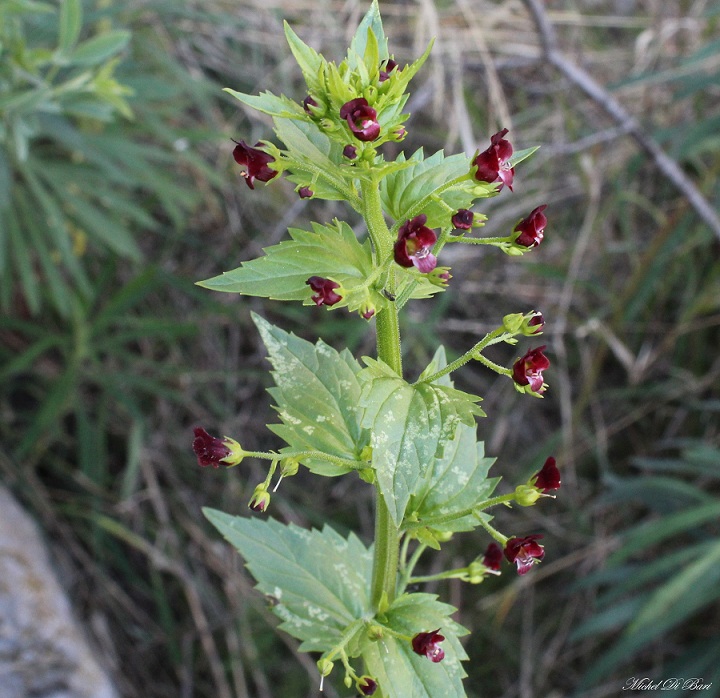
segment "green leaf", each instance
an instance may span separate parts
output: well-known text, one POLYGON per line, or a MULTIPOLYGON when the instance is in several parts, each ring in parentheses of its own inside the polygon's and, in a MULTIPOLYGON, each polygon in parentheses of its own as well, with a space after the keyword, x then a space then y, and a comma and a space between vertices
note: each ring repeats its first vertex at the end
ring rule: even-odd
POLYGON ((608 560, 612 564, 616 564, 626 559, 636 552, 641 551, 672 536, 711 521, 717 520, 720 515, 720 500, 710 503, 692 507, 664 517, 656 521, 649 521, 632 529, 627 533, 622 547, 611 555, 608 560))
POLYGON ((114 55, 124 49, 127 45, 131 37, 131 32, 124 30, 114 30, 89 39, 79 44, 70 57, 70 63, 77 65, 95 65, 114 55))
POLYGON ((535 146, 533 147, 514 152, 509 160, 509 164, 514 167, 520 163, 534 154, 542 146, 535 146))
POLYGON ((259 111, 275 117, 298 118, 305 118, 306 115, 302 107, 297 103, 283 95, 278 96, 268 91, 266 91, 258 95, 251 95, 238 92, 229 88, 224 88, 224 91, 231 95, 241 102, 259 111))
POLYGON ((351 205, 359 198, 351 183, 355 176, 354 169, 350 177, 346 174, 349 168, 342 168, 334 163, 341 160, 341 145, 331 140, 312 123, 284 118, 274 118, 275 133, 288 149, 283 154, 283 165, 291 174, 288 179, 299 184, 310 186, 316 197, 331 200, 348 200, 351 205))
POLYGON ((361 21, 351 42, 347 60, 347 64, 350 70, 355 70, 358 64, 358 59, 362 59, 369 71, 378 68, 380 63, 389 58, 387 38, 385 36, 377 0, 373 0, 371 7, 361 21))
POLYGON ((650 633, 654 636, 661 634, 683 621, 704 606, 715 603, 720 597, 720 542, 708 541, 703 554, 693 562, 682 569, 652 594, 636 615, 635 619, 627 629, 627 634, 650 633))
POLYGON ((454 439, 447 446, 442 458, 435 458, 432 467, 428 469, 423 483, 416 488, 416 494, 412 496, 407 510, 418 520, 435 529, 446 531, 471 531, 480 524, 471 513, 459 518, 452 518, 490 496, 501 478, 488 478, 488 471, 496 458, 485 457, 483 442, 478 442, 475 428, 460 424, 454 439), (446 518, 451 520, 439 521, 446 518))
POLYGON ((362 649, 367 672, 376 679, 384 698, 466 698, 462 680, 466 675, 460 662, 468 659, 457 637, 468 634, 467 630, 448 617, 457 609, 437 601, 434 595, 417 593, 404 595, 395 600, 383 619, 383 624, 402 635, 412 637, 418 633, 439 630, 446 639, 440 643, 446 656, 440 663, 435 663, 413 651, 411 643, 387 634, 377 642, 366 641, 362 649))
MULTIPOLYGON (((469 208, 480 195, 491 196, 496 193, 496 185, 485 185, 471 178, 449 186, 450 182, 469 172, 471 162, 464 154, 458 154, 446 158, 441 150, 425 160, 422 147, 411 156, 412 166, 390 173, 381 183, 381 195, 384 210, 399 223, 409 219, 411 211, 414 216, 423 213, 428 217, 427 226, 433 228, 450 226, 451 212, 433 197, 438 197, 454 211, 463 208, 469 208), (425 198, 426 202, 422 209, 417 209, 416 204, 425 198)), ((404 157, 401 153, 397 160, 404 163, 404 157)))
POLYGON ((373 449, 373 462, 379 487, 384 497, 393 521, 399 526, 403 520, 409 500, 425 484, 435 458, 442 458, 446 446, 453 441, 458 426, 463 423, 469 426, 475 426, 475 416, 485 416, 482 410, 476 403, 481 399, 440 383, 418 383, 411 385, 395 373, 384 363, 365 357, 368 368, 363 371, 364 384, 360 405, 365 409, 361 425, 372 430, 371 445, 373 449))
POLYGON ((326 63, 325 59, 313 49, 305 44, 292 29, 288 23, 284 21, 285 35, 291 50, 302 72, 310 91, 315 91, 322 86, 317 77, 323 72, 323 67, 326 63))
MULTIPOLYGON (((351 311, 359 309, 368 298, 368 291, 364 285, 366 279, 372 272, 372 254, 369 240, 360 245, 351 228, 344 222, 335 221, 334 227, 314 224, 312 232, 295 229, 289 229, 291 240, 282 242, 264 250, 266 256, 243 263, 241 267, 205 281, 199 282, 200 286, 213 290, 288 301, 303 301, 310 305, 312 292, 306 283, 308 278, 315 275, 331 279, 340 283, 345 292, 341 301, 332 308, 348 307, 351 311)), ((372 291, 370 297, 380 309, 385 301, 379 293, 372 291)))
POLYGON ((272 519, 252 519, 229 515, 206 507, 203 512, 208 519, 245 559, 246 565, 257 581, 257 589, 273 600, 273 611, 282 621, 281 628, 302 641, 301 651, 327 651, 339 641, 343 630, 354 620, 369 614, 369 600, 367 594, 370 584, 372 568, 372 554, 353 533, 346 540, 327 525, 322 531, 302 529, 292 524, 286 526, 272 519))
POLYGON ((81 0, 63 0, 60 11, 58 30, 58 49, 63 53, 68 53, 76 45, 82 26, 82 5, 81 0))
MULTIPOLYGON (((360 427, 359 403, 361 388, 358 377, 362 368, 347 349, 340 353, 320 340, 315 345, 270 324, 254 314, 253 319, 269 352, 269 359, 275 369, 272 373, 277 387, 269 389, 283 424, 268 426, 294 450, 319 450, 329 454, 357 461, 362 450, 369 442, 369 433, 360 427)), ((317 459, 301 459, 302 463, 315 473, 328 476, 342 475, 349 471, 341 466, 317 459)))

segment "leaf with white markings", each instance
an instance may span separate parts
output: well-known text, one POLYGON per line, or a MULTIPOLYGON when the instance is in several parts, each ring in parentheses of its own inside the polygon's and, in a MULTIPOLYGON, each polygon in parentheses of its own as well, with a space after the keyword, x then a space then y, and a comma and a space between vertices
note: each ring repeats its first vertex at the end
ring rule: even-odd
POLYGON ((441 457, 446 444, 453 440, 458 424, 475 425, 475 416, 484 416, 482 409, 476 404, 480 398, 439 383, 423 383, 409 384, 382 362, 365 357, 368 368, 363 371, 364 386, 359 404, 365 409, 361 424, 371 430, 371 445, 373 449, 373 462, 378 484, 394 523, 399 526, 403 519, 409 501, 426 478, 428 470, 436 457, 441 457))
MULTIPOLYGON (((358 460, 362 450, 369 442, 369 433, 361 428, 358 405, 361 389, 358 376, 362 368, 347 349, 339 353, 320 340, 315 345, 268 323, 257 315, 253 316, 274 368, 272 374, 277 386, 268 390, 277 404, 277 410, 283 423, 278 425, 269 425, 270 429, 284 440, 292 450, 315 450, 351 460, 358 460)), ((330 477, 350 472, 341 466, 317 459, 307 458, 300 461, 313 472, 330 477)))
POLYGON ((439 644, 446 655, 441 662, 435 663, 413 651, 411 643, 386 634, 382 639, 376 642, 367 641, 362 649, 367 671, 376 679, 384 698, 466 698, 462 680, 466 675, 461 663, 468 658, 458 639, 469 632, 449 617, 457 609, 438 601, 436 596, 422 593, 404 595, 395 600, 383 619, 383 624, 402 635, 412 637, 418 633, 439 630, 445 639, 439 644))
POLYGON ((346 540, 327 525, 322 531, 302 529, 292 524, 286 526, 273 519, 260 520, 231 515, 206 507, 202 513, 239 552, 258 583, 256 588, 274 601, 273 611, 282 621, 281 628, 303 642, 299 650, 325 652, 338 643, 345 628, 355 620, 369 614, 368 590, 372 571, 372 554, 352 532, 346 540))

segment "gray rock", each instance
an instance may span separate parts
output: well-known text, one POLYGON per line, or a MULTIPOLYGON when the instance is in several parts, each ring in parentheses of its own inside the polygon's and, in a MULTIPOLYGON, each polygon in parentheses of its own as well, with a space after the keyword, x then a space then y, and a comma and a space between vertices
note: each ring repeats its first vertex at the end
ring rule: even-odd
POLYGON ((118 694, 92 652, 80 627, 72 615, 70 604, 51 567, 48 555, 35 524, 5 488, 0 487, 0 698, 117 698, 118 694))

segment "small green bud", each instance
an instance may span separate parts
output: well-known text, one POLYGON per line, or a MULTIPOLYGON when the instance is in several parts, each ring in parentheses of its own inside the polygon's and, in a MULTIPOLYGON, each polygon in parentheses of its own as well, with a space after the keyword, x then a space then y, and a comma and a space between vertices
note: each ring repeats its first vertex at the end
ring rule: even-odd
POLYGON ((538 488, 528 485, 520 485, 515 488, 515 501, 522 506, 531 506, 535 504, 542 494, 538 488))
POLYGON ((374 642, 378 641, 384 637, 384 630, 381 625, 373 624, 368 627, 367 631, 367 635, 369 640, 374 642))
POLYGON ((299 461, 293 457, 289 457, 282 460, 280 466, 280 472, 282 477, 290 477, 296 475, 299 469, 299 461))
POLYGON ((506 331, 513 334, 518 333, 521 329, 524 320, 524 316, 520 313, 513 313, 503 317, 503 326, 506 331))
POLYGON ((467 575, 463 577, 463 581, 473 584, 479 584, 484 580, 487 573, 487 567, 479 560, 474 560, 467 568, 467 575))
POLYGON ((362 96, 368 101, 368 105, 372 106, 377 99, 378 95, 378 91, 377 87, 371 85, 366 87, 364 91, 362 96))
POLYGON ((346 688, 350 688, 353 684, 353 680, 351 676, 347 674, 346 674, 344 678, 343 682, 346 688))
POLYGON ((328 659, 324 657, 317 661, 317 666, 321 676, 328 676, 332 671, 334 667, 334 663, 328 659))
POLYGON ((360 452, 359 460, 371 462, 372 461, 373 451, 372 447, 370 445, 366 445, 360 452))

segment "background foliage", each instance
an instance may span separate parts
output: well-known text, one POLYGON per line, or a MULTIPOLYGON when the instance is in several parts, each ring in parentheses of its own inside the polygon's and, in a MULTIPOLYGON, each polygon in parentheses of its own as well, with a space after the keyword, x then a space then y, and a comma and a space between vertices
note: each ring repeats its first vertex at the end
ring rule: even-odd
MULTIPOLYGON (((311 656, 296 654, 296 641, 274 630, 270 613, 238 559, 202 519, 201 506, 240 513, 264 471, 252 461, 230 471, 199 471, 189 449, 193 424, 238 437, 246 448, 276 448, 263 424, 274 421, 264 350, 249 317, 252 310, 307 339, 371 354, 365 323, 342 313, 219 297, 192 285, 285 239, 287 227, 328 221, 345 210, 336 202, 299 201, 286 181, 250 193, 231 163, 231 136, 251 142, 270 134, 270 122, 252 120, 220 87, 256 94, 269 86, 300 100, 304 95, 281 37, 285 17, 303 39, 335 59, 344 53, 349 33, 367 8, 361 2, 121 2, 0 0, 0 467, 3 479, 44 524, 68 588, 124 695, 254 697, 315 695, 317 675, 311 656)), ((406 364, 421 369, 439 342, 459 353, 496 324, 503 313, 541 308, 549 322, 545 336, 554 365, 545 401, 522 400, 509 385, 474 366, 455 376, 456 387, 478 391, 489 418, 478 424, 496 475, 521 482, 552 452, 563 466, 564 485, 556 502, 527 510, 520 534, 545 531, 547 559, 526 578, 507 575, 474 588, 455 582, 426 586, 461 608, 457 621, 473 630, 466 643, 469 696, 615 696, 630 676, 700 676, 715 685, 702 695, 720 695, 718 561, 720 361, 720 266, 717 240, 673 186, 598 105, 540 60, 537 32, 522 2, 381 2, 385 26, 397 60, 411 62, 436 35, 434 51, 416 81, 405 151, 473 152, 495 131, 508 126, 516 148, 543 146, 523 167, 514 192, 487 202, 488 234, 500 234, 539 203, 549 203, 547 238, 537 253, 519 261, 481 250, 447 250, 440 263, 454 267, 450 292, 412 309, 405 320, 406 364)), ((717 208, 720 110, 720 10, 712 2, 556 2, 545 3, 563 51, 619 99, 717 208)), ((349 478, 323 482, 304 472, 282 484, 271 514, 286 521, 372 535, 371 501, 349 478)), ((433 562, 455 567, 476 557, 488 541, 459 534, 433 562)))

